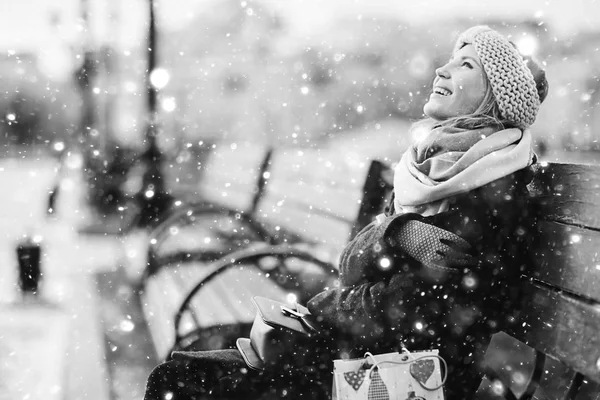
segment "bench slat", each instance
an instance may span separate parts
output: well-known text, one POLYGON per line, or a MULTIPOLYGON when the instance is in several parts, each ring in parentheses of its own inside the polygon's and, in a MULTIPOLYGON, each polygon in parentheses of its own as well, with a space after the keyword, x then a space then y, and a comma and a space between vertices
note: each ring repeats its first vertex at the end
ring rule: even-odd
POLYGON ((301 208, 297 207, 286 207, 284 203, 276 202, 272 202, 265 200, 261 205, 259 209, 259 216, 264 220, 273 225, 283 227, 285 230, 299 235, 307 240, 311 240, 316 243, 323 243, 341 250, 348 240, 352 226, 352 222, 335 219, 325 215, 314 213, 309 213, 301 208))
POLYGON ((248 183, 243 185, 237 185, 233 187, 222 188, 219 192, 218 187, 209 187, 208 184, 202 184, 200 188, 202 194, 202 198, 208 202, 233 209, 240 212, 249 210, 252 204, 253 197, 255 192, 255 184, 248 183))
POLYGON ((345 187, 327 186, 323 185, 314 187, 304 184, 277 181, 269 184, 268 192, 266 201, 277 201, 292 207, 297 207, 305 209, 305 212, 319 212, 343 219, 349 221, 355 221, 362 196, 362 188, 356 187, 345 187))
POLYGON ((358 160, 350 160, 342 154, 329 153, 325 154, 317 150, 294 149, 274 153, 271 165, 271 173, 266 188, 266 193, 259 204, 258 217, 268 223, 281 228, 285 231, 296 234, 306 240, 327 245, 341 250, 347 242, 360 210, 363 196, 363 189, 370 163, 358 160))
MULTIPOLYGON (((251 143, 234 144, 230 143, 223 143, 217 145, 210 153, 207 160, 199 170, 195 167, 191 168, 184 176, 178 177, 178 181, 174 186, 182 198, 198 200, 198 198, 229 206, 235 209, 246 210, 250 208, 258 180, 261 165, 268 151, 266 147, 251 143)), ((177 169, 177 164, 172 169, 177 169)))
MULTIPOLYGON (((157 274, 148 280, 142 297, 143 309, 152 337, 159 358, 164 358, 174 343, 174 317, 181 303, 197 279, 207 275, 212 269, 209 264, 197 262, 190 262, 171 266, 159 270, 157 274)), ((190 315, 186 314, 182 320, 182 327, 190 329, 196 325, 190 315)), ((216 304, 211 304, 211 310, 218 310, 220 305, 218 301, 211 300, 216 304)), ((208 319, 212 317, 212 313, 204 316, 206 322, 211 323, 208 319)), ((220 319, 214 319, 212 322, 218 323, 220 319)))
MULTIPOLYGON (((208 285, 192 300, 192 308, 196 310, 202 310, 201 314, 197 314, 196 317, 201 326, 209 326, 221 324, 227 324, 235 322, 236 318, 235 311, 231 309, 227 303, 223 301, 223 295, 216 286, 208 285)), ((187 267, 178 269, 187 269, 189 273, 185 280, 184 292, 185 294, 178 303, 178 307, 173 310, 173 316, 177 313, 179 307, 185 296, 194 287, 196 283, 214 269, 209 266, 204 266, 193 268, 187 267)))
POLYGON ((274 202, 290 199, 310 206, 314 209, 329 210, 349 220, 355 220, 359 208, 365 178, 370 165, 368 162, 361 161, 351 162, 339 156, 333 160, 330 153, 327 157, 316 150, 290 150, 275 153, 271 163, 271 170, 265 197, 268 199, 272 197, 274 202))
POLYGON ((273 156, 271 172, 273 176, 296 176, 299 180, 304 181, 310 186, 314 186, 314 182, 330 182, 341 187, 347 186, 351 187, 356 184, 361 185, 365 174, 369 166, 369 161, 348 159, 345 154, 338 152, 326 152, 316 149, 297 149, 291 148, 278 150, 273 156))
MULTIPOLYGON (((205 286, 194 298, 191 302, 191 309, 201 312, 197 317, 201 327, 205 327, 223 324, 229 324, 236 323, 243 316, 252 311, 252 303, 235 306, 235 295, 246 291, 235 279, 228 279, 225 275, 235 271, 228 271, 222 275, 216 278, 208 285, 205 286), (225 279, 229 285, 224 283, 225 279), (229 286, 229 290, 225 287, 229 286)), ((195 284, 189 286, 187 292, 191 291, 195 284)), ((194 283, 200 282, 200 278, 195 278, 194 283)))
POLYGON ((200 205, 198 209, 190 208, 182 208, 179 213, 163 223, 160 230, 153 231, 153 240, 150 249, 151 268, 158 264, 162 265, 183 260, 185 256, 193 258, 202 253, 207 257, 197 261, 206 261, 211 258, 219 257, 250 243, 264 240, 266 233, 261 231, 257 224, 252 225, 246 215, 236 214, 232 211, 223 209, 217 206, 212 208, 204 208, 200 205))
POLYGON ((595 381, 600 383, 600 306, 580 301, 566 294, 562 294, 538 285, 528 283, 532 296, 521 316, 522 326, 515 330, 511 335, 538 350, 561 361, 595 381))
POLYGON ((281 301, 284 301, 287 293, 279 287, 275 285, 273 281, 266 277, 262 273, 257 267, 247 265, 241 268, 236 268, 228 271, 217 278, 208 287, 214 284, 215 291, 219 293, 219 297, 229 304, 228 308, 236 314, 236 321, 244 323, 248 323, 253 321, 256 314, 256 310, 251 300, 253 296, 259 295, 281 301))
POLYGON ((164 270, 160 272, 160 279, 152 279, 147 282, 142 296, 142 305, 145 318, 155 347, 156 353, 159 358, 164 358, 169 350, 173 343, 173 322, 174 318, 173 309, 177 306, 180 290, 176 282, 169 275, 164 273, 164 270))
POLYGON ((532 276, 549 284, 600 302, 600 232, 554 222, 543 221, 538 223, 538 231, 532 259, 534 266, 532 276))
POLYGON ((566 164, 553 163, 545 165, 535 165, 534 170, 534 178, 529 188, 533 198, 533 204, 539 207, 539 210, 546 219, 573 225, 577 225, 600 230, 600 214, 598 210, 600 206, 600 169, 596 166, 588 165, 566 164))

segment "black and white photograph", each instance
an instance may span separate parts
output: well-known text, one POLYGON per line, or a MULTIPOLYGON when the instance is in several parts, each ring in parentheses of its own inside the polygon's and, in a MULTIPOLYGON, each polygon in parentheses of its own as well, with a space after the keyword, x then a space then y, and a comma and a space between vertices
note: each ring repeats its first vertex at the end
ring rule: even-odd
POLYGON ((4 187, 0 200, 0 400, 600 400, 600 0, 163 0, 0 0, 0 187, 4 187))

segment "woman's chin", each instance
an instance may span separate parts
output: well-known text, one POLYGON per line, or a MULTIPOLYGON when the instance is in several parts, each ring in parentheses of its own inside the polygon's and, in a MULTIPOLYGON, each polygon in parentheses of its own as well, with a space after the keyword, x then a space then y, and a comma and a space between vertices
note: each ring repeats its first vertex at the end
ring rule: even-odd
POLYGON ((431 100, 425 104, 423 110, 423 111, 426 116, 435 120, 443 120, 444 118, 444 114, 437 104, 433 104, 435 103, 431 100))

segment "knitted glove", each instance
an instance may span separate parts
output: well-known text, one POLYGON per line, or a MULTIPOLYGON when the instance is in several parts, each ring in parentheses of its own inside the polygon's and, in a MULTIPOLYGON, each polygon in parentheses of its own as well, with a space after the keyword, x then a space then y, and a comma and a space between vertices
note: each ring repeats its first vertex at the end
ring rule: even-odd
POLYGON ((394 224, 389 227, 386 236, 390 244, 398 247, 411 257, 422 264, 425 268, 421 276, 430 280, 437 281, 444 280, 451 274, 460 272, 460 267, 472 265, 476 262, 474 258, 469 252, 471 248, 470 244, 459 236, 446 230, 430 224, 416 220, 409 220, 399 224, 394 224))

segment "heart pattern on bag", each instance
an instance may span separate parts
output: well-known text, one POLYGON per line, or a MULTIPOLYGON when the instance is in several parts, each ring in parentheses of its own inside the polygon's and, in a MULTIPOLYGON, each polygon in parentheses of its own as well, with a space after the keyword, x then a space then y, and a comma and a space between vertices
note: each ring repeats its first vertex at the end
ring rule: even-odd
POLYGON ((359 369, 359 370, 355 372, 353 371, 344 373, 344 377, 345 379, 351 386, 357 392, 364 381, 366 374, 366 370, 362 369, 359 369))
POLYGON ((412 377, 418 381, 424 386, 433 373, 435 369, 435 365, 433 360, 419 360, 414 362, 410 366, 410 373, 412 377))
MULTIPOLYGON (((371 382, 369 386, 367 396, 368 400, 389 400, 389 392, 379 373, 377 367, 371 371, 371 382)), ((344 373, 344 377, 348 384, 356 391, 358 391, 364 382, 366 376, 367 370, 361 369, 355 372, 352 371, 344 373)))

